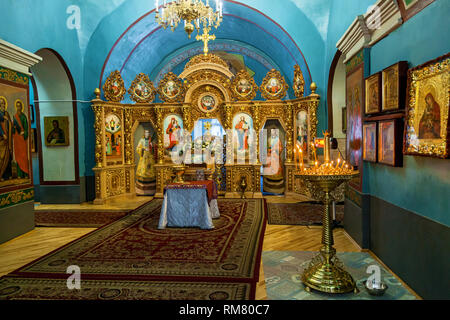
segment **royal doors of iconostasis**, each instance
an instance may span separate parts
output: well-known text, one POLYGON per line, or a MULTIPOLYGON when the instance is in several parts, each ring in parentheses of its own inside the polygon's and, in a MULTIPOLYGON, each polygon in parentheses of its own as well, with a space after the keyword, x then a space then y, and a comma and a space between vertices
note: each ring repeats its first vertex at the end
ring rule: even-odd
MULTIPOLYGON (((286 194, 298 190, 293 179, 297 164, 301 160, 306 165, 311 157, 308 144, 316 135, 317 120, 316 113, 319 97, 312 86, 312 95, 304 97, 303 81, 295 81, 296 99, 284 100, 289 86, 279 71, 271 69, 258 87, 246 70, 235 73, 231 72, 226 62, 214 54, 194 56, 186 65, 184 71, 178 76, 170 72, 163 77, 156 88, 145 74, 138 74, 127 91, 119 71, 112 72, 103 85, 103 93, 106 100, 101 100, 101 89, 96 89, 92 106, 95 116, 95 179, 96 203, 102 203, 108 198, 123 194, 132 194, 162 197, 166 185, 174 180, 181 164, 188 179, 214 179, 217 183, 220 195, 227 197, 241 197, 242 193, 249 197, 262 197, 263 193, 274 194, 286 194), (134 103, 121 103, 127 92, 134 103), (254 100, 259 90, 264 100, 254 100), (162 103, 153 103, 157 93, 162 103)), ((299 77, 299 68, 295 68, 294 77, 299 77)))

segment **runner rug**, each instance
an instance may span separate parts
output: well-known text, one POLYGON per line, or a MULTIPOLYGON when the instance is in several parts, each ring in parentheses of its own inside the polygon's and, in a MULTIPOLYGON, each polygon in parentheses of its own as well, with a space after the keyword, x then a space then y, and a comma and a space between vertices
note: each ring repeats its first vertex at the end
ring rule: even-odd
POLYGON ((183 299, 253 299, 258 278, 265 225, 265 202, 261 199, 220 199, 218 203, 221 217, 213 220, 215 228, 211 230, 203 230, 195 228, 168 228, 161 230, 157 229, 162 200, 155 200, 124 217, 108 225, 72 242, 0 279, 0 299, 183 299), (79 266, 81 273, 81 290, 68 290, 66 283, 68 276, 67 267, 72 265, 79 266))
POLYGON ((333 294, 324 293, 314 290, 307 292, 301 281, 301 275, 311 260, 319 252, 297 251, 265 251, 263 254, 263 267, 268 300, 413 300, 417 298, 407 290, 397 278, 380 264, 367 252, 340 252, 336 255, 344 265, 344 267, 351 275, 355 280, 359 293, 333 294), (373 296, 369 294, 365 288, 364 283, 371 274, 366 272, 369 266, 379 266, 381 279, 388 287, 383 296, 373 296))
MULTIPOLYGON (((309 225, 322 223, 323 204, 310 202, 298 203, 268 203, 268 223, 275 225, 309 225)), ((341 222, 343 221, 344 211, 344 205, 336 205, 336 221, 341 222)))
POLYGON ((89 227, 96 228, 110 223, 126 215, 128 212, 98 212, 62 211, 41 211, 35 210, 35 225, 39 227, 89 227))

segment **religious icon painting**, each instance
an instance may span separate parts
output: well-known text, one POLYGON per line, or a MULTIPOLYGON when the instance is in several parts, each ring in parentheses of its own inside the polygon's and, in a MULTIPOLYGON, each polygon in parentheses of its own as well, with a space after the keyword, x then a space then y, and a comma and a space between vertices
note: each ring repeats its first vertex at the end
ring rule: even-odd
POLYGON ((249 101, 254 99, 256 95, 258 88, 253 78, 249 74, 246 70, 242 70, 237 73, 233 80, 231 85, 232 91, 232 95, 235 100, 242 101, 249 101))
POLYGON ((198 106, 201 111, 206 113, 215 111, 218 106, 219 102, 219 101, 216 95, 212 93, 208 92, 201 94, 198 100, 198 106))
POLYGON ((409 70, 408 75, 408 97, 405 121, 404 143, 403 150, 404 154, 428 156, 442 158, 449 158, 449 143, 450 139, 449 122, 449 108, 450 100, 449 96, 450 88, 450 54, 448 54, 409 70))
POLYGON ((365 123, 363 126, 363 160, 372 162, 376 162, 377 160, 377 123, 375 122, 368 122, 370 123, 365 123))
POLYGON ((123 138, 121 120, 118 115, 111 113, 106 116, 105 121, 105 129, 106 137, 105 139, 106 143, 105 148, 106 146, 106 157, 109 159, 120 158, 120 160, 122 156, 123 142, 123 138))
POLYGON ((389 111, 403 109, 405 104, 406 82, 406 74, 408 66, 406 61, 401 61, 387 68, 382 71, 382 111, 389 111))
POLYGON ((54 116, 50 117, 44 117, 44 130, 45 144, 47 147, 51 147, 68 146, 69 144, 69 117, 65 116, 54 116))
POLYGON ((177 77, 173 72, 168 72, 160 82, 158 88, 158 93, 161 99, 165 102, 170 102, 168 103, 177 102, 182 102, 184 98, 185 90, 182 80, 177 77))
POLYGON ((164 137, 164 147, 167 155, 174 150, 180 141, 182 137, 183 130, 183 121, 180 115, 174 114, 169 114, 165 119, 163 123, 164 137))
POLYGON ((297 98, 300 98, 304 96, 304 90, 305 82, 302 71, 301 70, 299 65, 295 65, 294 68, 294 76, 293 87, 294 93, 297 98))
POLYGON ((381 73, 379 72, 365 79, 365 92, 366 90, 365 99, 365 114, 371 114, 377 113, 380 111, 381 99, 382 95, 381 94, 381 73))
POLYGON ((347 126, 346 149, 348 162, 353 166, 360 166, 361 155, 362 151, 362 120, 364 97, 363 87, 364 83, 363 72, 363 66, 361 65, 351 73, 347 75, 346 84, 346 93, 347 99, 346 103, 347 111, 347 126))
POLYGON ((232 122, 234 134, 233 133, 234 140, 235 152, 243 154, 247 156, 250 148, 250 144, 252 143, 252 138, 253 120, 251 116, 245 113, 237 113, 234 117, 232 122))
POLYGON ((402 166, 402 155, 401 150, 400 143, 402 127, 401 124, 402 119, 391 119, 393 120, 381 121, 378 124, 378 162, 384 164, 395 166, 402 166))
MULTIPOLYGON (((4 81, 0 73, 0 187, 3 193, 5 188, 31 184, 31 156, 30 151, 31 133, 28 103, 28 86, 22 82, 4 81)), ((11 73, 17 74, 13 70, 11 73)))
POLYGON ((154 100, 155 96, 155 89, 153 84, 147 75, 143 73, 139 73, 136 77, 132 83, 128 91, 131 97, 131 99, 137 103, 150 103, 154 100))
POLYGON ((126 92, 125 85, 124 87, 124 82, 119 71, 116 70, 111 73, 106 80, 103 86, 103 90, 105 98, 109 101, 118 102, 122 101, 126 92))
POLYGON ((263 98, 269 100, 279 100, 285 97, 288 87, 284 78, 278 70, 273 69, 268 72, 266 76, 263 80, 261 87, 260 87, 263 98))
POLYGON ((308 131, 309 133, 308 124, 308 116, 307 111, 303 110, 302 110, 297 113, 295 127, 296 125, 296 151, 299 147, 302 151, 301 151, 306 160, 306 157, 308 153, 308 131))

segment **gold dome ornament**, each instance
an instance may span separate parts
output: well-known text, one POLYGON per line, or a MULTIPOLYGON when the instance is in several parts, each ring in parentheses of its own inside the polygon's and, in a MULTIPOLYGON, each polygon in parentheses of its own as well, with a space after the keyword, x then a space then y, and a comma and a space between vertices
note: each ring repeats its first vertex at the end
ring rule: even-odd
POLYGON ((311 96, 316 96, 319 94, 316 94, 317 86, 315 82, 312 82, 310 86, 311 92, 311 96))
POLYGON ((95 97, 96 95, 96 100, 102 100, 100 99, 101 93, 101 92, 99 88, 96 88, 94 91, 95 97))

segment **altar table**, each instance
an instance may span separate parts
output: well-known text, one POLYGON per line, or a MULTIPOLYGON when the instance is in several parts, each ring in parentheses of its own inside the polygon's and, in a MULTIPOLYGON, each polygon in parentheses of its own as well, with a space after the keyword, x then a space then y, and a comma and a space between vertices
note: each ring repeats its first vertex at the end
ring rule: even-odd
POLYGON ((164 198, 161 211, 158 229, 162 229, 166 227, 198 227, 202 229, 214 229, 212 219, 220 216, 217 203, 217 186, 214 181, 209 180, 205 181, 195 181, 178 184, 170 184, 164 188, 164 198))

